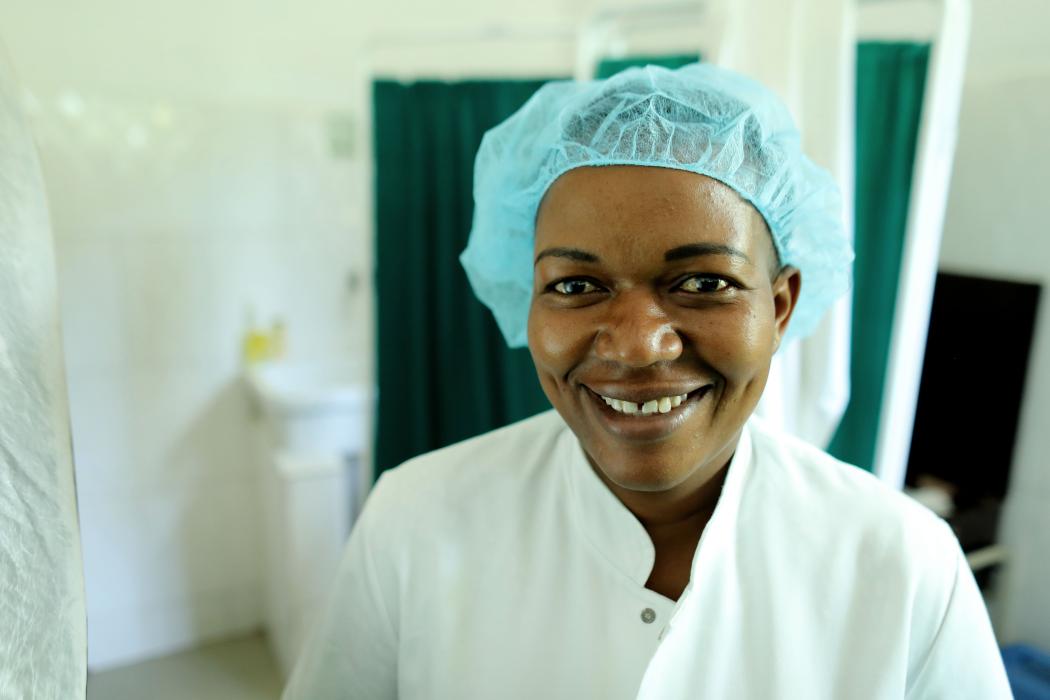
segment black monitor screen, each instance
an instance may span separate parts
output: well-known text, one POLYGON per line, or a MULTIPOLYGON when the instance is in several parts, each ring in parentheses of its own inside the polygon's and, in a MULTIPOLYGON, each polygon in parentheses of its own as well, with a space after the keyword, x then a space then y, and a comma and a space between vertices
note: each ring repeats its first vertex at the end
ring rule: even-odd
POLYGON ((951 483, 956 489, 956 504, 961 506, 988 498, 1004 498, 1007 486, 1041 286, 942 273, 937 278, 908 465, 908 483, 913 486, 922 474, 951 483))

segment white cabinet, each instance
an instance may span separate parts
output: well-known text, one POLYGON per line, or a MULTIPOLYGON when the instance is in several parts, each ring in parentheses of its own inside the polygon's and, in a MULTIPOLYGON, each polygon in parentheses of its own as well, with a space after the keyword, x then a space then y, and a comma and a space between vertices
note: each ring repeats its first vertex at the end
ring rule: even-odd
POLYGON ((252 370, 247 377, 259 408, 255 434, 258 461, 264 470, 265 551, 266 561, 264 572, 267 633, 285 678, 291 671, 315 617, 320 614, 351 527, 362 502, 370 477, 363 468, 370 443, 372 391, 347 379, 353 373, 343 370, 275 365, 252 370))

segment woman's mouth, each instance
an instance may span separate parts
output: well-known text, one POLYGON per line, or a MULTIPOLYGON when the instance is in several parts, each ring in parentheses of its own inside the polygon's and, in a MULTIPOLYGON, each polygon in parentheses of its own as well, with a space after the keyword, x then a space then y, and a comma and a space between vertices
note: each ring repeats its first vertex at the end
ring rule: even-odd
MULTIPOLYGON (((585 390, 595 411, 594 415, 605 429, 624 439, 647 442, 665 439, 688 421, 690 416, 700 409, 701 402, 714 386, 709 384, 686 393, 655 396, 651 393, 639 392, 629 398, 618 398, 600 393, 588 387, 585 390)), ((628 394, 625 390, 621 395, 628 394)))
POLYGON ((703 400, 714 386, 709 384, 682 394, 668 394, 660 396, 639 392, 632 397, 626 390, 621 395, 627 394, 631 398, 618 398, 601 393, 587 387, 585 391, 595 411, 595 416, 606 429, 624 439, 645 441, 660 440, 669 436, 685 423, 700 407, 703 400))

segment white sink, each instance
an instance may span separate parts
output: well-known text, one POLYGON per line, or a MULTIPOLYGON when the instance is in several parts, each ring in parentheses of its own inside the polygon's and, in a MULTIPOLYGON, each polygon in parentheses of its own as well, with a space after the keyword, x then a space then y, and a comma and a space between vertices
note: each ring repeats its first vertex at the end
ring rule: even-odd
POLYGON ((278 363, 257 366, 247 371, 246 380, 262 418, 253 436, 253 447, 259 450, 263 468, 263 510, 265 514, 265 615, 267 630, 285 677, 293 667, 311 623, 319 615, 342 554, 345 541, 366 494, 369 481, 364 463, 369 445, 373 391, 359 379, 364 375, 351 366, 325 366, 278 363))
POLYGON ((336 454, 360 454, 367 447, 372 397, 373 393, 367 385, 355 379, 360 374, 351 366, 328 366, 275 363, 257 366, 248 370, 247 381, 271 429, 275 446, 279 451, 307 455, 336 454))

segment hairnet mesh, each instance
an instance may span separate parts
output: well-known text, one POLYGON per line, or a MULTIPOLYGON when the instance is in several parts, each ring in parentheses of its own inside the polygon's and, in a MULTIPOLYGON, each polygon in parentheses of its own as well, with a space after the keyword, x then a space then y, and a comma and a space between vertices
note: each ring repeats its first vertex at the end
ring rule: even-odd
POLYGON ((509 346, 525 346, 527 318, 532 295, 534 227, 540 201, 551 184, 563 173, 582 166, 637 165, 673 168, 709 176, 730 186, 759 211, 768 225, 781 263, 802 270, 803 287, 787 335, 800 338, 812 331, 830 304, 849 288, 852 250, 843 229, 840 193, 831 175, 811 162, 801 151, 799 134, 786 107, 772 92, 753 80, 708 64, 693 64, 673 71, 655 66, 628 69, 604 81, 547 83, 515 114, 485 134, 476 158, 474 177, 475 212, 469 242, 460 258, 477 297, 491 309, 509 346))

